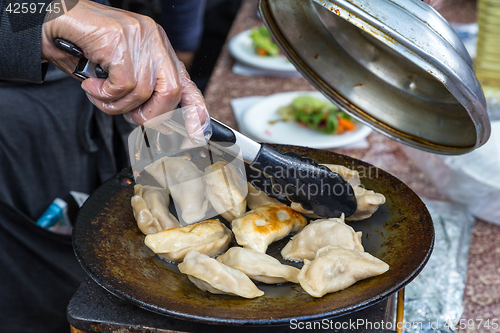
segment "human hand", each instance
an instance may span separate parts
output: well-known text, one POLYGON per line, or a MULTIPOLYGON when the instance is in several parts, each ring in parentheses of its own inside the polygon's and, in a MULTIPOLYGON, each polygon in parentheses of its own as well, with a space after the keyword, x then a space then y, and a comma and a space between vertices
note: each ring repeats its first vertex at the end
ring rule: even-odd
POLYGON ((78 59, 55 47, 54 38, 61 38, 79 46, 90 61, 100 64, 109 74, 108 79, 89 78, 82 82, 82 88, 95 106, 109 114, 126 114, 126 119, 139 125, 150 119, 176 108, 179 103, 188 110, 186 114, 186 127, 191 137, 202 141, 204 132, 209 128, 209 117, 204 99, 200 91, 191 80, 183 64, 178 60, 163 29, 148 17, 109 7, 86 0, 80 0, 74 8, 63 15, 53 18, 47 14, 42 30, 42 57, 69 74, 73 71, 78 59))

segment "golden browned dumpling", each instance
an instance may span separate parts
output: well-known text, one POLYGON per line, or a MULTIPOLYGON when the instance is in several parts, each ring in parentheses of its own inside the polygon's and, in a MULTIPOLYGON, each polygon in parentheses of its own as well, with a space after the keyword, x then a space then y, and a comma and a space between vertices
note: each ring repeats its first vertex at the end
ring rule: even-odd
POLYGON ((164 230, 155 234, 146 235, 145 244, 154 252, 164 259, 174 262, 178 262, 183 260, 185 255, 191 250, 195 250, 203 254, 210 256, 215 256, 226 251, 232 239, 231 231, 222 223, 218 219, 213 219, 182 227, 164 230))
POLYGON ((227 163, 219 161, 209 166, 205 170, 206 196, 216 211, 225 219, 230 222, 235 218, 245 213, 247 203, 245 198, 247 190, 246 185, 246 181, 242 186, 242 181, 233 168, 227 163))
POLYGON ((188 275, 189 280, 195 284, 200 289, 215 294, 224 294, 235 295, 247 298, 253 298, 264 295, 264 292, 258 289, 248 276, 242 272, 225 265, 206 255, 193 251, 189 251, 185 257, 183 262, 178 265, 179 270, 183 273, 188 275))
POLYGON ((295 261, 303 261, 304 259, 313 260, 316 254, 319 249, 328 246, 332 246, 356 250, 363 252, 364 250, 361 241, 362 232, 355 232, 353 228, 345 224, 342 214, 341 218, 324 219, 313 221, 290 240, 281 252, 283 258, 295 261))
POLYGON ((379 275, 387 271, 389 267, 387 264, 368 253, 355 250, 351 250, 335 247, 325 247, 318 251, 316 257, 313 261, 305 260, 305 263, 298 276, 299 283, 307 293, 314 297, 321 297, 328 293, 339 291, 347 288, 360 280, 379 275))
POLYGON ((250 211, 236 219, 232 223, 232 230, 235 236, 237 243, 242 246, 254 250, 258 252, 265 253, 269 244, 286 236, 290 233, 297 232, 303 229, 307 223, 306 218, 286 205, 264 205, 250 211))
POLYGON ((253 250, 240 247, 232 247, 225 253, 217 258, 218 261, 230 267, 238 270, 244 273, 249 277, 254 280, 269 284, 274 284, 283 283, 289 281, 296 283, 298 283, 297 276, 300 270, 292 266, 280 264, 280 261, 264 253, 257 252, 253 250))
POLYGON ((265 205, 273 204, 278 205, 282 205, 282 203, 278 200, 274 198, 267 196, 266 193, 255 188, 249 183, 247 183, 248 192, 247 196, 247 200, 248 206, 251 210, 255 209, 258 207, 265 205))

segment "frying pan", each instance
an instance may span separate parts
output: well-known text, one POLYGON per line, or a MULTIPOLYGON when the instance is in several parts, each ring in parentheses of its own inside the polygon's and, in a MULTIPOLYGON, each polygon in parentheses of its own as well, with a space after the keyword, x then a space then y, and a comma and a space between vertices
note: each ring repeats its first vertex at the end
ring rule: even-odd
MULTIPOLYGON (((74 250, 78 259, 85 270, 95 281, 111 293, 136 305, 157 313, 182 319, 212 324, 235 325, 278 325, 289 324, 290 320, 316 320, 343 315, 367 307, 388 297, 406 285, 422 270, 429 258, 434 244, 434 230, 431 218, 424 204, 413 191, 395 177, 371 165, 356 159, 331 152, 293 146, 272 145, 281 152, 294 152, 322 163, 340 164, 360 171, 364 187, 385 194, 387 201, 370 219, 349 224, 357 231, 363 231, 362 241, 366 251, 389 264, 389 271, 379 276, 361 281, 346 289, 320 298, 310 297, 298 284, 266 285, 258 283, 258 287, 265 292, 264 296, 252 300, 233 296, 212 294, 198 290, 174 265, 161 260, 144 245, 144 236, 138 228, 134 219, 130 202, 133 192, 133 178, 130 170, 125 170, 105 183, 88 199, 79 212, 73 235, 74 250)), ((271 244, 268 253, 282 261, 279 252, 289 239, 271 244)))

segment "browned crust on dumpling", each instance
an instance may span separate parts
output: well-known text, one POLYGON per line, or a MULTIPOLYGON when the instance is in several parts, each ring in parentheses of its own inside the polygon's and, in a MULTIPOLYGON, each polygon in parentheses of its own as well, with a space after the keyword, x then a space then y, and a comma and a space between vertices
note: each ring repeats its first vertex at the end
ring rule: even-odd
POLYGON ((259 207, 252 211, 250 211, 236 219, 232 223, 232 229, 238 244, 262 253, 265 253, 269 244, 284 237, 290 233, 299 231, 303 229, 307 223, 306 218, 286 205, 266 205, 259 207))
POLYGON ((213 219, 190 225, 164 230, 155 234, 146 236, 145 243, 150 249, 164 259, 175 262, 182 261, 187 253, 191 250, 195 250, 200 253, 210 256, 214 256, 226 251, 232 239, 232 233, 226 226, 217 219, 213 219))
POLYGON ((300 225, 306 226, 307 220, 299 213, 289 207, 285 205, 264 205, 266 206, 261 206, 254 210, 249 212, 244 216, 247 221, 252 221, 254 231, 258 233, 265 234, 270 233, 274 231, 281 230, 285 226, 289 226, 296 224, 295 220, 299 220, 300 225), (278 213, 281 212, 286 212, 290 217, 289 219, 283 220, 280 219, 278 213), (267 223, 263 225, 259 225, 258 221, 264 219, 267 223))

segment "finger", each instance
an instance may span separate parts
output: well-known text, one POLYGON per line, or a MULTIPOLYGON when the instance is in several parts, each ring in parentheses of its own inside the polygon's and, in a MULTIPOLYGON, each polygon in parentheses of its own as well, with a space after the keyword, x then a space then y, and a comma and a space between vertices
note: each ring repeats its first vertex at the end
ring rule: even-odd
POLYGON ((124 114, 124 116, 125 120, 131 124, 137 126, 142 125, 148 120, 144 118, 140 107, 124 114))
POLYGON ((158 76, 155 83, 155 89, 150 99, 143 104, 141 110, 143 119, 151 119, 166 112, 174 110, 180 102, 182 89, 181 88, 181 84, 176 63, 173 59, 166 57, 163 61, 160 67, 158 76))
POLYGON ((140 85, 150 89, 142 89, 140 95, 143 101, 148 94, 148 97, 140 107, 140 119, 137 111, 129 116, 140 122, 145 119, 148 120, 172 110, 176 108, 180 101, 182 92, 180 71, 177 58, 163 30, 160 26, 155 25, 155 29, 149 39, 152 41, 150 46, 152 57, 139 59, 140 65, 144 70, 137 71, 142 75, 139 81, 140 85))
POLYGON ((185 125, 191 140, 197 142, 201 142, 205 141, 211 135, 210 118, 204 97, 196 85, 190 78, 183 64, 181 66, 182 87, 181 106, 186 109, 185 114, 185 125))
MULTIPOLYGON (((151 73, 152 69, 150 66, 145 66, 143 69, 139 70, 140 76, 138 79, 138 84, 128 93, 125 96, 114 101, 108 102, 106 100, 102 100, 97 96, 91 96, 96 100, 100 101, 98 108, 104 112, 110 114, 115 114, 126 113, 137 108, 146 102, 153 95, 154 89, 154 82, 155 80, 153 74, 151 73)), ((101 84, 104 80, 92 78, 84 81, 86 84, 87 80, 91 84, 101 84)), ((86 93, 90 95, 92 94, 86 93)))
POLYGON ((45 42, 44 48, 44 52, 43 57, 50 59, 51 64, 55 66, 69 75, 73 76, 73 71, 75 67, 79 60, 79 59, 57 48, 53 42, 45 42))
POLYGON ((205 117, 205 112, 207 108, 205 100, 201 92, 196 85, 190 78, 189 74, 186 69, 182 62, 180 67, 181 75, 182 92, 181 101, 181 106, 185 107, 194 105, 198 106, 201 110, 205 110, 200 115, 200 117, 205 117))
POLYGON ((211 127, 210 122, 201 122, 199 115, 199 110, 197 106, 189 106, 182 109, 185 123, 185 127, 189 138, 193 143, 204 143, 210 138, 211 134, 211 127))
POLYGON ((103 52, 104 55, 98 58, 111 59, 109 63, 105 63, 101 64, 109 75, 106 80, 98 79, 86 79, 82 85, 82 89, 87 93, 104 102, 111 102, 116 101, 130 93, 137 85, 136 65, 133 62, 129 51, 124 49, 127 44, 123 41, 119 41, 125 37, 117 36, 115 41, 107 41, 107 43, 115 43, 112 49, 105 49, 103 52))
POLYGON ((139 123, 135 121, 133 111, 134 113, 134 110, 123 114, 124 119, 130 124, 134 126, 139 126, 139 123))

